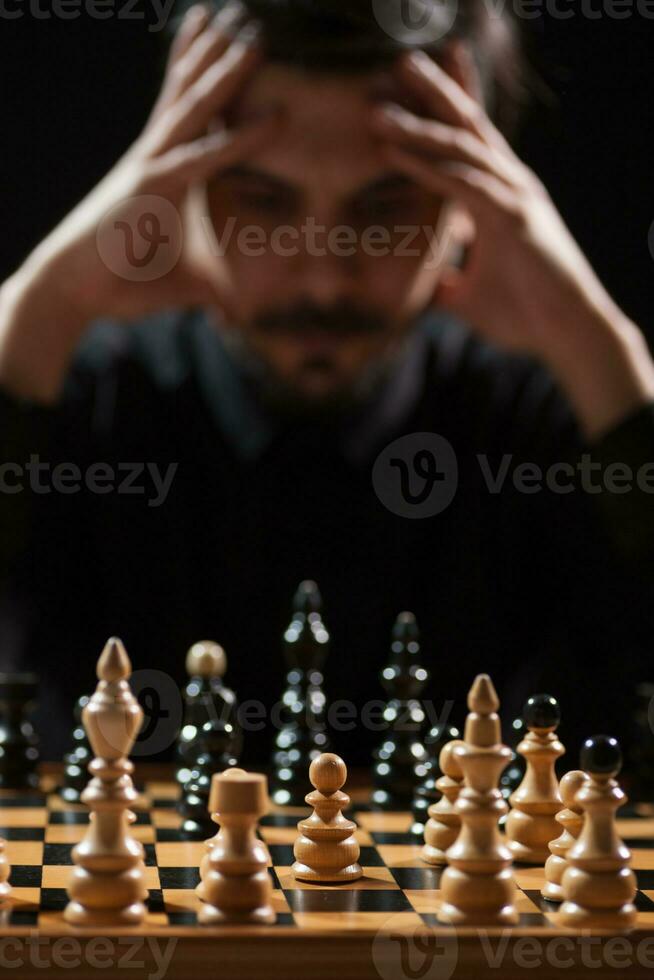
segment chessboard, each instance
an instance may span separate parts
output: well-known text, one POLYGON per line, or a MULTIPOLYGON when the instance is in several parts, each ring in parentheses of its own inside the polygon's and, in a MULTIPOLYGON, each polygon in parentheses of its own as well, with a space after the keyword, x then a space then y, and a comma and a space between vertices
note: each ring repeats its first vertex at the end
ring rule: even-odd
POLYGON ((0 836, 5 837, 11 867, 12 896, 0 907, 0 967, 21 965, 20 980, 43 976, 44 965, 71 978, 107 975, 106 966, 120 968, 120 978, 237 978, 256 980, 276 972, 281 980, 297 978, 408 978, 491 977, 512 978, 556 973, 557 964, 567 977, 651 976, 654 968, 654 817, 633 814, 619 821, 619 830, 632 852, 639 885, 637 928, 626 937, 577 935, 557 925, 557 906, 541 899, 542 867, 516 868, 520 925, 510 930, 453 929, 437 923, 441 871, 420 861, 420 840, 411 831, 411 814, 375 811, 365 804, 366 792, 354 792, 350 815, 357 823, 364 877, 351 883, 333 886, 302 884, 291 873, 296 824, 309 810, 276 807, 261 821, 260 834, 270 850, 276 924, 270 926, 204 927, 197 924, 199 866, 205 843, 183 840, 176 806, 177 786, 169 781, 150 781, 142 783, 132 833, 145 847, 149 909, 146 923, 132 929, 103 929, 101 933, 78 930, 62 921, 73 846, 84 834, 89 819, 86 805, 64 803, 52 785, 34 793, 0 790, 0 836))

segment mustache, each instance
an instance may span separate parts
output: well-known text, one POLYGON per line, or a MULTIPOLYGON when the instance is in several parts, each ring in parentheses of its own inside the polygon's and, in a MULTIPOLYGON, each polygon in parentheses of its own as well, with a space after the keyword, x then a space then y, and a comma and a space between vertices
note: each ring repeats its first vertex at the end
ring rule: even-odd
POLYGON ((338 336, 368 335, 381 333, 389 327, 389 321, 384 315, 349 302, 342 302, 328 307, 307 303, 301 303, 284 309, 264 311, 256 316, 253 321, 256 328, 269 334, 300 335, 315 332, 323 332, 338 336))

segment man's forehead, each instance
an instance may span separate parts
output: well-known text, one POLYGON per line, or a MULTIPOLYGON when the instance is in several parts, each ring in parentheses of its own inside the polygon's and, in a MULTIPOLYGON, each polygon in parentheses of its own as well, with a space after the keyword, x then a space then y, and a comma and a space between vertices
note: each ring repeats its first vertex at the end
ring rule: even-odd
POLYGON ((263 64, 233 106, 228 118, 229 125, 237 125, 255 117, 267 109, 281 110, 280 135, 273 143, 252 155, 249 162, 284 179, 306 182, 311 176, 306 167, 335 183, 361 184, 374 179, 387 169, 379 152, 378 144, 368 124, 371 106, 376 102, 403 97, 389 71, 352 75, 321 75, 273 64, 263 64))

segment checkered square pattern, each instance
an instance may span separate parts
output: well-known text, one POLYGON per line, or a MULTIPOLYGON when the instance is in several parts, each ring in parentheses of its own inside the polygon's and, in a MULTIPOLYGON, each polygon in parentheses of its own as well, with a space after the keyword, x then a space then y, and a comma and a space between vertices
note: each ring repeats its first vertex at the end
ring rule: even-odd
MULTIPOLYGON (((298 882, 291 871, 298 820, 307 814, 306 809, 277 808, 261 822, 260 835, 270 851, 274 907, 277 913, 276 928, 332 930, 338 933, 354 930, 377 930, 392 918, 394 928, 410 930, 437 924, 442 870, 424 864, 420 858, 420 844, 410 832, 411 816, 404 813, 383 813, 357 807, 350 814, 357 823, 364 877, 351 883, 327 886, 298 882)), ((7 842, 7 853, 11 866, 12 897, 0 912, 0 936, 9 935, 19 927, 37 928, 53 932, 67 929, 62 914, 68 899, 66 890, 73 864, 71 850, 84 836, 89 820, 86 806, 64 803, 56 793, 19 795, 0 791, 0 834, 7 842)), ((203 842, 184 841, 176 808, 177 788, 173 783, 146 783, 134 809, 136 816, 130 832, 144 845, 149 914, 144 927, 197 926, 199 864, 206 850, 203 842)), ((620 832, 633 853, 639 884, 638 898, 639 928, 654 928, 654 819, 635 816, 619 821, 620 832)), ((557 906, 542 899, 540 892, 545 876, 541 867, 516 868, 520 925, 541 934, 557 925, 557 906)))

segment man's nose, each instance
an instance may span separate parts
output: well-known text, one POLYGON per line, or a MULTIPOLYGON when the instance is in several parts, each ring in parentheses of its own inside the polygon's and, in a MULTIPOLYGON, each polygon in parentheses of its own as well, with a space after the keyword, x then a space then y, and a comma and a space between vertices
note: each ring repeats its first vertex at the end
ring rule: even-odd
POLYGON ((317 303, 330 304, 342 299, 352 299, 358 282, 356 245, 353 241, 353 235, 341 226, 328 227, 322 225, 322 229, 305 235, 294 264, 293 275, 297 277, 297 285, 307 298, 317 303))

